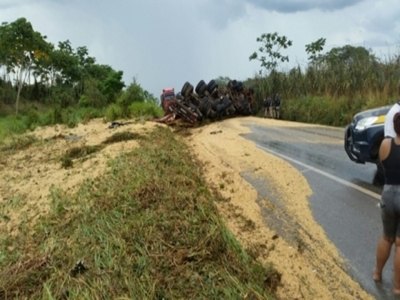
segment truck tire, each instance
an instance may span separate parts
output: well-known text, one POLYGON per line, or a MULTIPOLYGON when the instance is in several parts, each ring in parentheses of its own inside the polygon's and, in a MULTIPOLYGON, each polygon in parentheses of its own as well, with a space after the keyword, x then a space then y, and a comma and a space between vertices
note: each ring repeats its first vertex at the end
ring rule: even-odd
POLYGON ((234 87, 234 90, 239 93, 243 91, 243 83, 241 81, 237 81, 234 87))
POLYGON ((207 89, 210 94, 213 94, 218 87, 218 84, 214 81, 216 80, 211 80, 207 85, 207 89))
POLYGON ((235 85, 236 85, 237 81, 235 80, 230 80, 228 83, 228 88, 231 90, 233 90, 235 85))
POLYGON ((195 89, 195 91, 200 97, 204 96, 204 94, 207 89, 207 85, 204 80, 200 80, 195 89))
POLYGON ((193 92, 193 87, 189 82, 185 82, 185 83, 182 88, 181 90, 181 94, 185 97, 186 97, 190 96, 193 92))
POLYGON ((208 96, 204 96, 206 97, 201 98, 200 102, 199 109, 204 116, 207 117, 212 109, 212 104, 209 97, 208 96))

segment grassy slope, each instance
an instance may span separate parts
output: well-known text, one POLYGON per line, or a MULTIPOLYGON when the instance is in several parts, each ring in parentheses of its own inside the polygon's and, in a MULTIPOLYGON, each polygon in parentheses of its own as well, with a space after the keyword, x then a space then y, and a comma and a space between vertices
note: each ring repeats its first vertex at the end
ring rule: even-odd
POLYGON ((68 195, 55 188, 52 193, 52 211, 32 228, 27 225, 20 228, 20 233, 15 237, 10 236, 0 228, 0 298, 61 299, 112 299, 119 298, 142 299, 223 299, 260 299, 269 298, 277 283, 272 280, 277 275, 272 267, 265 269, 244 252, 229 231, 224 227, 217 214, 213 201, 223 201, 216 193, 210 192, 201 176, 201 169, 183 144, 167 129, 161 129, 141 138, 141 147, 110 162, 110 170, 99 180, 86 182, 76 194, 68 195))

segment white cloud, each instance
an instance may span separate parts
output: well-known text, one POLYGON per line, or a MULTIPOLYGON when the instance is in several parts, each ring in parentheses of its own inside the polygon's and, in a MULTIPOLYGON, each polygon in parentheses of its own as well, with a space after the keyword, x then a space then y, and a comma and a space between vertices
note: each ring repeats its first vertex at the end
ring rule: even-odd
POLYGON ((255 39, 263 33, 274 32, 285 35, 293 41, 293 47, 287 51, 291 62, 282 66, 286 68, 299 64, 304 66, 307 62, 304 48, 306 44, 322 37, 327 39, 326 50, 348 44, 356 44, 382 52, 389 48, 394 49, 399 43, 400 24, 396 17, 400 14, 400 3, 396 0, 356 0, 352 1, 294 0, 265 1, 257 0, 222 0, 218 1, 206 0, 139 0, 135 1, 123 0, 108 1, 104 0, 0 0, 0 20, 11 22, 20 17, 26 17, 32 24, 34 29, 48 36, 48 40, 55 43, 69 39, 74 47, 87 46, 90 54, 95 57, 99 63, 108 64, 115 69, 124 71, 124 80, 129 84, 134 76, 142 86, 157 97, 164 86, 172 86, 179 90, 187 79, 194 85, 201 79, 209 80, 218 76, 228 76, 232 78, 245 79, 254 75, 260 69, 256 62, 248 60, 249 55, 259 47, 255 39))
POLYGON ((287 13, 291 13, 312 10, 319 9, 317 10, 330 11, 341 10, 341 9, 352 6, 365 0, 284 0, 286 1, 278 0, 271 0, 267 1, 261 0, 246 0, 250 3, 267 10, 271 10, 279 12, 287 13))

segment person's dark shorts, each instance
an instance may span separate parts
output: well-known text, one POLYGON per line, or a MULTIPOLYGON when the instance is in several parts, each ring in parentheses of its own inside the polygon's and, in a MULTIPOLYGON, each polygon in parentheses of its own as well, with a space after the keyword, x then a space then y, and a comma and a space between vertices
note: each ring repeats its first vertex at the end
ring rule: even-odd
POLYGON ((381 217, 382 217, 384 236, 391 238, 400 237, 400 185, 384 185, 380 204, 381 210, 381 217))

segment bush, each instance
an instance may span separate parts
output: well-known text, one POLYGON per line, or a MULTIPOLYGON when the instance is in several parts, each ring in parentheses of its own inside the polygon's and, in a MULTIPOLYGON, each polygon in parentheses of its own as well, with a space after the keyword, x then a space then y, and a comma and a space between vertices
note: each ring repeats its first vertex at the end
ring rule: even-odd
POLYGON ((106 106, 107 100, 106 96, 102 93, 94 80, 88 80, 85 84, 85 89, 84 94, 80 97, 79 102, 79 106, 84 107, 102 107, 106 106))
POLYGON ((72 105, 76 104, 76 100, 74 96, 74 92, 72 89, 65 87, 57 87, 53 89, 52 93, 53 103, 54 103, 62 108, 65 108, 71 105, 72 105))
POLYGON ((115 120, 123 117, 123 111, 121 107, 117 104, 112 104, 106 109, 105 116, 106 121, 115 121, 115 120))
POLYGON ((161 108, 157 105, 153 103, 143 102, 133 102, 129 107, 130 116, 133 117, 158 117, 162 116, 162 112, 161 108))
POLYGON ((76 127, 80 122, 80 120, 78 116, 74 113, 70 111, 68 111, 64 114, 63 115, 63 123, 67 125, 70 128, 76 127))
POLYGON ((104 114, 104 109, 88 107, 89 108, 79 108, 77 112, 79 116, 79 119, 82 120, 83 123, 86 123, 90 120, 94 118, 98 118, 103 116, 104 114))
POLYGON ((3 103, 9 105, 14 103, 16 98, 16 94, 17 94, 14 88, 9 84, 3 83, 4 84, 0 85, 0 98, 3 103))
POLYGON ((60 107, 54 107, 50 112, 48 116, 49 119, 47 120, 49 125, 52 124, 58 124, 63 122, 62 115, 62 111, 60 107))
POLYGON ((128 86, 128 87, 121 95, 118 99, 117 102, 122 108, 128 108, 130 104, 134 103, 135 102, 145 102, 146 100, 145 92, 139 84, 134 81, 133 83, 128 86))
POLYGON ((28 128, 25 121, 24 120, 21 116, 17 116, 14 115, 3 118, 0 119, 0 140, 4 140, 5 138, 10 136, 14 134, 20 134, 26 131, 28 128))
POLYGON ((79 100, 79 106, 82 107, 90 107, 91 105, 90 100, 86 95, 82 95, 79 100))
POLYGON ((36 110, 32 108, 30 109, 29 109, 25 115, 24 121, 26 125, 26 127, 32 130, 39 125, 40 125, 40 116, 37 110, 36 110))

